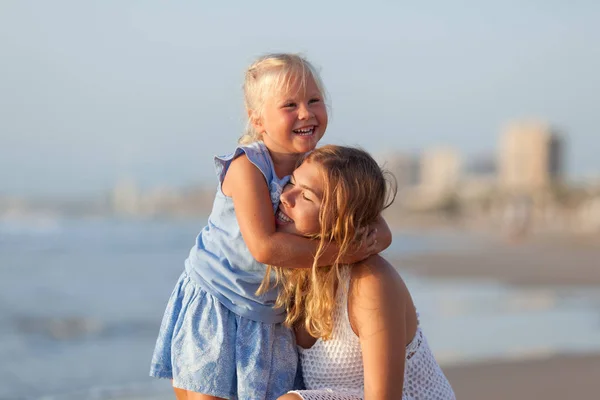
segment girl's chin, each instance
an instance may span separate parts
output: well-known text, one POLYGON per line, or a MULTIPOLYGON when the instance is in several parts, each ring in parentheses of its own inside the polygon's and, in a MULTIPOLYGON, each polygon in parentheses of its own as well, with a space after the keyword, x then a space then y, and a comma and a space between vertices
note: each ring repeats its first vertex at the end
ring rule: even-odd
POLYGON ((286 223, 276 220, 276 230, 279 232, 297 234, 294 225, 291 223, 286 223))

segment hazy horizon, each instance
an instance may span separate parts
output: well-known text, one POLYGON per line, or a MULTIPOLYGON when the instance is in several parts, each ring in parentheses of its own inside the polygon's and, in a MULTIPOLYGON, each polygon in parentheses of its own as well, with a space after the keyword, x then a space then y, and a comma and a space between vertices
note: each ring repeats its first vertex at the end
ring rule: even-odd
POLYGON ((566 173, 571 178, 600 176, 600 161, 595 153, 600 146, 600 77, 600 24, 600 4, 594 2, 522 1, 510 0, 485 5, 478 2, 399 4, 372 2, 362 7, 349 2, 324 3, 305 1, 300 3, 228 2, 226 6, 196 2, 38 1, 11 1, 0 3, 0 48, 4 57, 0 65, 0 194, 31 195, 77 195, 105 191, 123 177, 132 177, 142 186, 178 186, 215 181, 212 156, 232 151, 244 125, 241 86, 245 67, 258 55, 272 51, 302 52, 320 69, 331 100, 330 126, 322 143, 358 145, 375 154, 395 149, 412 152, 438 145, 453 146, 465 157, 482 153, 494 153, 501 130, 506 123, 523 118, 542 118, 567 135, 566 173))

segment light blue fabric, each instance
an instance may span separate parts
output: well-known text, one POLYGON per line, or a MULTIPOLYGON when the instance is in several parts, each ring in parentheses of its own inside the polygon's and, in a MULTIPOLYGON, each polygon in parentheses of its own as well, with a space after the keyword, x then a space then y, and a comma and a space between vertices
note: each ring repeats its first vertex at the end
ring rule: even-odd
POLYGON ((273 308, 278 293, 273 289, 261 296, 255 294, 263 279, 266 270, 265 265, 256 261, 248 249, 242 237, 235 213, 232 199, 223 194, 221 186, 228 168, 232 160, 244 153, 249 160, 262 172, 269 189, 274 212, 279 204, 279 196, 290 177, 277 178, 268 150, 262 142, 256 142, 249 145, 240 146, 231 154, 221 157, 215 157, 215 161, 219 184, 212 211, 209 217, 207 226, 200 232, 185 264, 185 268, 191 278, 219 300, 224 306, 239 315, 254 320, 269 323, 282 322, 285 318, 284 310, 273 308))
POLYGON ((243 153, 261 171, 269 188, 273 211, 277 209, 281 192, 289 177, 277 178, 267 149, 261 141, 238 148, 232 153, 215 159, 219 185, 208 224, 200 233, 185 263, 185 271, 180 278, 168 302, 154 352, 150 376, 172 379, 175 387, 224 398, 256 400, 260 399, 273 400, 293 388, 297 365, 297 356, 293 332, 282 324, 285 317, 284 310, 273 308, 277 294, 275 288, 260 297, 254 294, 262 282, 266 267, 255 261, 244 242, 234 211, 232 199, 222 194, 221 185, 231 161, 243 153))
POLYGON ((293 332, 281 324, 267 324, 240 317, 226 308, 213 296, 201 288, 184 272, 181 276, 168 302, 152 361, 150 376, 173 379, 173 386, 184 389, 228 399, 253 400, 274 400, 293 388, 297 364, 297 357, 293 332))

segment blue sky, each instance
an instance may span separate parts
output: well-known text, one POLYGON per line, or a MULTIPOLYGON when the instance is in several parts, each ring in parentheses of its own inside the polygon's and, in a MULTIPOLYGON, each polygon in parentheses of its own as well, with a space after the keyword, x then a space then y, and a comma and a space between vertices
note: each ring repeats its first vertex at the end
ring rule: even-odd
POLYGON ((259 54, 275 51, 301 52, 320 68, 331 99, 331 121, 323 143, 358 145, 374 153, 395 149, 413 151, 436 145, 454 145, 465 156, 494 151, 501 129, 511 120, 533 117, 547 120, 568 135, 567 173, 573 178, 600 175, 600 60, 600 2, 543 0, 382 2, 320 1, 285 2, 243 1, 55 1, 2 0, 0 10, 0 193, 31 195, 74 195, 100 192, 113 186, 120 177, 132 177, 144 186, 178 186, 214 180, 212 155, 231 152, 244 125, 241 86, 245 67, 259 54))

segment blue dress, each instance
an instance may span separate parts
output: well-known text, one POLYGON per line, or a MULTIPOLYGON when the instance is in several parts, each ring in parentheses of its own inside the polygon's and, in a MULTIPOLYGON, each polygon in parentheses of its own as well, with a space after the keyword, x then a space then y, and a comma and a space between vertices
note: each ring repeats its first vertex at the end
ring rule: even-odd
POLYGON ((285 317, 284 311, 273 307, 277 293, 275 289, 261 296, 255 294, 264 276, 265 266, 254 260, 243 240, 236 220, 232 199, 222 194, 221 185, 231 161, 243 153, 261 171, 269 188, 274 212, 277 208, 281 192, 289 177, 277 178, 268 150, 261 141, 239 147, 229 155, 215 158, 219 185, 208 224, 200 233, 185 263, 185 268, 170 297, 162 322, 152 361, 150 376, 172 379, 174 387, 228 399, 275 399, 293 388, 297 365, 297 356, 293 331, 282 324, 285 317))

